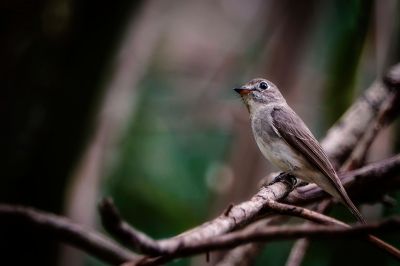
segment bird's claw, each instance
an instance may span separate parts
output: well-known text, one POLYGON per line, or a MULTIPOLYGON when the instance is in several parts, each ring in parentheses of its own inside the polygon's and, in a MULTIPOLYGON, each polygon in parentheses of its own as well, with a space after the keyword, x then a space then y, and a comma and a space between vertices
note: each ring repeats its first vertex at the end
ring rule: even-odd
POLYGON ((274 180, 268 185, 271 185, 278 182, 282 182, 286 184, 293 189, 294 189, 295 185, 296 187, 297 182, 297 178, 293 175, 289 173, 283 172, 274 178, 274 180))

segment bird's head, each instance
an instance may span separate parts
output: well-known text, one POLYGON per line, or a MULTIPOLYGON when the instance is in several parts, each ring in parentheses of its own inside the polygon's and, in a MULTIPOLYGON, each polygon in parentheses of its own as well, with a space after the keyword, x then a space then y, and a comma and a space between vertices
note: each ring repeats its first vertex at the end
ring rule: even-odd
POLYGON ((256 78, 248 82, 242 86, 234 89, 241 97, 244 102, 250 111, 255 107, 268 104, 273 104, 277 103, 277 104, 285 102, 285 100, 276 85, 269 81, 265 79, 260 78, 256 78))

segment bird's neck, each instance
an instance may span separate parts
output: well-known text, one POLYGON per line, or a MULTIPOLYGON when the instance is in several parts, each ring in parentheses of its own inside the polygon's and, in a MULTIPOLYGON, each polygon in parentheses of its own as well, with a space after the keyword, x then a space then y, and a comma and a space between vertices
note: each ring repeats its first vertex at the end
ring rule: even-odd
POLYGON ((254 116, 256 113, 265 111, 266 110, 272 109, 279 106, 287 105, 285 101, 281 101, 283 102, 272 102, 268 103, 254 102, 248 105, 250 116, 254 116))

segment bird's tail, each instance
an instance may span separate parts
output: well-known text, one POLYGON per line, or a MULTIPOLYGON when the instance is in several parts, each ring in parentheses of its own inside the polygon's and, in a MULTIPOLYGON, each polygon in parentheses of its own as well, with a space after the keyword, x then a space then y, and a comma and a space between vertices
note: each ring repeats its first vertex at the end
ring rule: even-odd
POLYGON ((357 220, 363 224, 367 224, 364 218, 359 211, 355 206, 349 197, 345 189, 341 183, 340 180, 336 174, 332 175, 329 179, 333 182, 322 182, 319 180, 320 182, 318 183, 314 181, 316 183, 323 189, 333 196, 335 198, 341 201, 352 213, 357 219, 357 220))
POLYGON ((343 186, 341 186, 341 189, 340 189, 342 193, 339 193, 342 195, 340 195, 343 202, 353 214, 357 219, 360 223, 365 224, 367 223, 362 215, 353 203, 349 197, 343 186))

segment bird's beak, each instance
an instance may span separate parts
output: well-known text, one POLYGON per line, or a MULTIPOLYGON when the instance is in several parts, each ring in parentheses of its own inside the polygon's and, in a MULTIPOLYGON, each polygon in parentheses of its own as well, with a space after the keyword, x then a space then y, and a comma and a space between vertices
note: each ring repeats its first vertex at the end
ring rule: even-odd
POLYGON ((242 87, 238 88, 234 88, 235 91, 242 96, 245 95, 249 94, 252 90, 245 87, 242 87))

